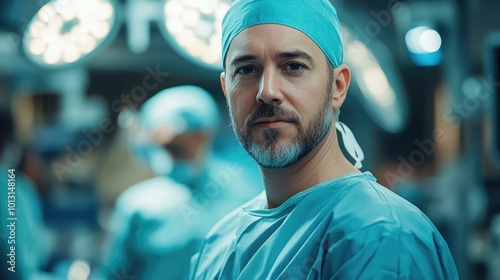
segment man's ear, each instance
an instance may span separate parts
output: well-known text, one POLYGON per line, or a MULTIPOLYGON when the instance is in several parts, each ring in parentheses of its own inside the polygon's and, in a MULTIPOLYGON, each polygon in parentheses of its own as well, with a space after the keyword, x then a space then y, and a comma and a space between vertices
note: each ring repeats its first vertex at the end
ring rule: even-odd
POLYGON ((344 64, 334 69, 333 75, 334 75, 333 81, 334 85, 332 85, 333 91, 332 106, 335 111, 340 108, 345 100, 350 84, 351 80, 351 75, 350 70, 347 65, 344 64))
POLYGON ((225 96, 227 99, 227 95, 225 81, 225 72, 222 72, 220 75, 220 80, 222 89, 225 96))

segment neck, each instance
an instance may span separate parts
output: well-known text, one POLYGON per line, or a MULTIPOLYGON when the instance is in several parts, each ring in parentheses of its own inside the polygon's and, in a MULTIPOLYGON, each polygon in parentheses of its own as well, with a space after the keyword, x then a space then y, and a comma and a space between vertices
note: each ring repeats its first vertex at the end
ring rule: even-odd
POLYGON ((331 129, 325 138, 308 154, 292 165, 284 168, 271 169, 260 167, 267 196, 268 204, 269 209, 279 206, 290 197, 299 192, 318 184, 335 178, 348 173, 361 173, 358 169, 353 166, 343 155, 338 144, 337 137, 335 129, 331 129))

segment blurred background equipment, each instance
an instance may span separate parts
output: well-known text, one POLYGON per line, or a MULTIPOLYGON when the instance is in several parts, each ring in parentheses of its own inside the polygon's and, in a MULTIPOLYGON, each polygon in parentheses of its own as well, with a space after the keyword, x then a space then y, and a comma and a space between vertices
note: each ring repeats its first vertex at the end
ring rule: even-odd
MULTIPOLYGON (((489 158, 493 166, 500 170, 500 71, 500 31, 491 32, 485 39, 484 50, 484 67, 486 86, 482 92, 487 99, 486 114, 486 120, 489 124, 488 129, 490 135, 486 137, 489 141, 485 148, 489 153, 489 158)), ((490 229, 489 233, 491 237, 489 253, 485 259, 488 271, 487 275, 492 279, 500 278, 500 271, 498 268, 500 264, 500 176, 498 171, 495 175, 485 176, 485 187, 489 195, 488 200, 488 208, 487 223, 490 229)))
POLYGON ((437 65, 441 62, 442 58, 442 53, 441 49, 442 41, 440 34, 434 29, 430 27, 425 24, 417 24, 410 29, 407 33, 405 37, 405 41, 412 60, 416 65, 423 66, 433 66, 437 65))
POLYGON ((500 32, 496 32, 489 35, 486 39, 485 46, 484 62, 485 74, 491 83, 490 87, 487 89, 491 95, 491 101, 487 108, 490 116, 489 120, 491 127, 491 144, 492 154, 497 165, 500 165, 500 32))
POLYGON ((403 130, 406 124, 408 117, 408 108, 406 92, 402 84, 403 82, 396 68, 393 56, 382 42, 376 39, 372 39, 369 47, 361 40, 355 38, 355 34, 351 28, 343 26, 343 39, 345 52, 345 63, 349 65, 353 75, 353 85, 350 93, 354 93, 364 108, 373 120, 383 129, 391 133, 397 133, 403 130))

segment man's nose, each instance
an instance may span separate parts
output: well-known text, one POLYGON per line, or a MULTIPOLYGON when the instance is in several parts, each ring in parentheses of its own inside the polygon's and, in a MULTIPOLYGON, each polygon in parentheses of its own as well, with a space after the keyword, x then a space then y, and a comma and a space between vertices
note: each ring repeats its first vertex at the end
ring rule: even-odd
POLYGON ((269 104, 280 105, 283 101, 283 96, 281 91, 280 82, 279 71, 272 69, 265 69, 262 75, 260 80, 259 89, 258 93, 256 97, 258 103, 260 104, 264 103, 269 104))

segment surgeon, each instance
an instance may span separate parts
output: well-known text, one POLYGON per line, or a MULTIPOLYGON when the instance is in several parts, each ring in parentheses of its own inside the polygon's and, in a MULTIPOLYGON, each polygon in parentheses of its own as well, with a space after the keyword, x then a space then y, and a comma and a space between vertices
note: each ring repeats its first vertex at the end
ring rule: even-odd
POLYGON ((199 253, 193 259, 189 279, 458 279, 457 270, 447 245, 432 223, 419 209, 379 184, 370 172, 359 172, 363 155, 350 130, 339 119, 339 110, 345 100, 351 77, 350 69, 342 63, 343 54, 340 25, 335 8, 326 0, 235 0, 222 22, 222 51, 224 71, 221 75, 222 88, 226 97, 234 130, 240 142, 259 165, 266 191, 220 221, 208 234, 199 253), (338 130, 350 156, 354 158, 355 165, 351 164, 339 148, 339 139, 334 128, 338 130))
POLYGON ((9 111, 0 108, 0 169, 2 173, 0 180, 0 218, 4 223, 0 228, 0 279, 51 279, 48 273, 42 271, 47 262, 49 256, 50 244, 52 240, 42 219, 42 205, 40 195, 31 181, 18 166, 22 166, 22 150, 20 144, 16 142, 14 121, 9 111))
POLYGON ((260 184, 245 177, 244 169, 220 159, 212 150, 212 143, 220 121, 220 113, 217 105, 209 93, 199 87, 187 85, 162 90, 143 104, 138 115, 139 128, 133 140, 133 147, 136 155, 146 161, 156 176, 152 178, 129 187, 117 200, 108 245, 109 257, 106 262, 108 278, 129 277, 136 279, 184 279, 188 272, 191 256, 197 251, 202 240, 212 226, 222 217, 257 194, 260 184))

